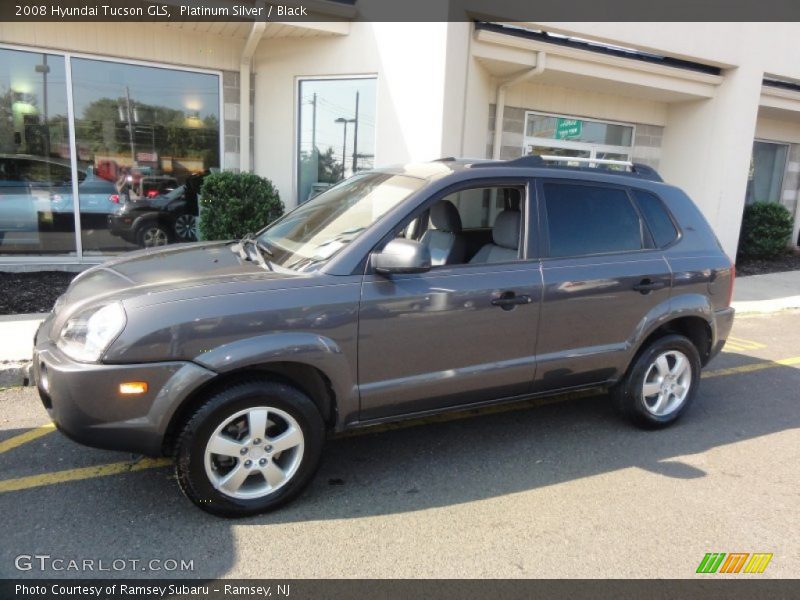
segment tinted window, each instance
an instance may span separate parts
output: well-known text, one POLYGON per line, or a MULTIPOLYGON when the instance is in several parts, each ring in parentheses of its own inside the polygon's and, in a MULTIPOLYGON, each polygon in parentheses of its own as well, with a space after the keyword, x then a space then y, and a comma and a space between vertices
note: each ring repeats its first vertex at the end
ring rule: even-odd
POLYGON ((543 187, 548 224, 550 257, 562 257, 637 250, 642 247, 641 224, 637 213, 624 190, 588 185, 545 183, 543 187))
POLYGON ((639 190, 634 190, 634 195, 643 213, 654 239, 656 246, 660 248, 672 242, 677 236, 677 231, 665 207, 659 198, 653 194, 639 190))

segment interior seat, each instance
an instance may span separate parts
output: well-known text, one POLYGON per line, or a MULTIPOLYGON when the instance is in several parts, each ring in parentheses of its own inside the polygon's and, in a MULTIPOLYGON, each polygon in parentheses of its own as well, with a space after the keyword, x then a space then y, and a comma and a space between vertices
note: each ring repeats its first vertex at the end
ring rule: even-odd
POLYGON ((516 260, 518 256, 520 233, 520 223, 521 215, 520 211, 507 209, 498 214, 492 230, 493 243, 485 244, 470 261, 471 264, 502 262, 516 260))
POLYGON ((461 218, 457 209, 453 203, 447 200, 441 200, 430 208, 430 224, 434 227, 426 230, 420 241, 429 248, 431 256, 431 265, 436 266, 464 263, 466 255, 466 244, 461 234, 462 228, 461 218))

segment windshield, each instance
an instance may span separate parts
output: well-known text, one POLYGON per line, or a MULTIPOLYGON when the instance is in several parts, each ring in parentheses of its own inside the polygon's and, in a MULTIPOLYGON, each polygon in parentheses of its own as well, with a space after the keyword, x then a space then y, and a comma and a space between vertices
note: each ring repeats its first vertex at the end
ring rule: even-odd
POLYGON ((298 270, 303 270, 328 260, 386 213, 424 185, 424 180, 406 176, 379 172, 367 172, 353 176, 296 208, 262 232, 257 239, 270 251, 269 261, 282 267, 298 270))

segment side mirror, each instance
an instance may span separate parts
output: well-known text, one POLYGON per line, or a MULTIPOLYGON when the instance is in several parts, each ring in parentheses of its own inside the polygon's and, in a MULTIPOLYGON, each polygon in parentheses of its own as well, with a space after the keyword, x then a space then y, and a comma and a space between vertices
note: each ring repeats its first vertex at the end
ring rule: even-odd
POLYGON ((428 247, 419 242, 400 238, 396 238, 390 241, 384 248, 382 252, 372 254, 372 265, 375 271, 383 275, 425 272, 431 270, 431 256, 428 247))

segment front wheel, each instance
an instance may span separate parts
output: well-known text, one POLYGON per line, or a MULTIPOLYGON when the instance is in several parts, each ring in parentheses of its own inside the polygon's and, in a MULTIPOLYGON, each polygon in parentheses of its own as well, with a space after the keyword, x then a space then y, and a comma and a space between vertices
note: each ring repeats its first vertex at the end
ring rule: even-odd
POLYGON ((667 335, 654 341, 638 355, 624 379, 612 389, 612 395, 619 411, 637 425, 646 428, 657 428, 664 427, 676 421, 687 408, 696 394, 699 385, 701 366, 699 354, 693 343, 682 335, 667 335))
POLYGON ((295 497, 311 479, 320 461, 325 432, 323 420, 314 403, 302 391, 285 384, 271 381, 253 380, 234 384, 215 395, 190 418, 179 437, 176 447, 176 474, 183 493, 202 510, 221 516, 236 517, 256 514, 274 509, 295 497))
POLYGON ((136 236, 137 242, 140 247, 145 248, 158 247, 168 245, 172 240, 172 236, 168 229, 159 223, 147 223, 139 227, 136 236))

